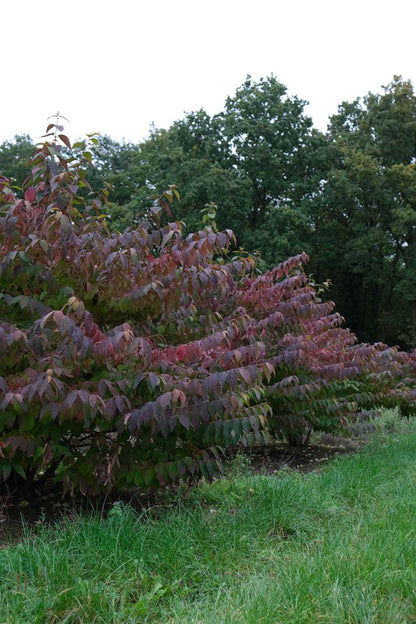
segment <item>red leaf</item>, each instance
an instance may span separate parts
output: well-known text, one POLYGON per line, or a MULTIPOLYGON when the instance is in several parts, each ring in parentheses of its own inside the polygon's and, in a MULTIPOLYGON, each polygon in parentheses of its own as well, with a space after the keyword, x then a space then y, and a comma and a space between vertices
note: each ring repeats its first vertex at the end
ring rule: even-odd
POLYGON ((182 425, 184 428, 188 430, 190 428, 191 424, 189 417, 186 415, 181 413, 178 417, 179 421, 182 425))
POLYGON ((177 389, 175 389, 172 394, 172 403, 174 404, 180 401, 182 407, 186 404, 186 399, 185 394, 181 391, 177 389))
POLYGON ((61 141, 70 149, 71 149, 71 144, 68 137, 66 135, 60 134, 58 136, 61 141))
POLYGON ((171 400, 172 395, 170 392, 164 393, 166 394, 161 395, 159 399, 162 410, 166 410, 166 409, 169 404, 171 400))
POLYGON ((25 192, 24 199, 30 203, 31 203, 35 200, 36 196, 36 188, 32 186, 30 186, 25 192))

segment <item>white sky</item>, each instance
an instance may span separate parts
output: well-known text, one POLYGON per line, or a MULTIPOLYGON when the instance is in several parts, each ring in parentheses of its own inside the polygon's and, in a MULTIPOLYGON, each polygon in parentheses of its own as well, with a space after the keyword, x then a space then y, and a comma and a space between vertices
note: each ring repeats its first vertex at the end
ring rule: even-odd
POLYGON ((288 89, 288 93, 309 101, 307 111, 318 128, 325 130, 328 116, 335 113, 342 100, 351 101, 369 91, 378 92, 397 74, 416 83, 415 42, 416 4, 415 0, 267 0, 123 0, 3 0, 1 8, 0 56, 1 60, 0 142, 26 132, 36 139, 44 132, 48 117, 58 111, 70 120, 64 129, 72 140, 93 131, 136 142, 146 137, 152 122, 159 128, 166 127, 187 112, 204 108, 211 115, 221 111, 227 95, 233 95, 249 73, 255 80, 274 74, 288 89))

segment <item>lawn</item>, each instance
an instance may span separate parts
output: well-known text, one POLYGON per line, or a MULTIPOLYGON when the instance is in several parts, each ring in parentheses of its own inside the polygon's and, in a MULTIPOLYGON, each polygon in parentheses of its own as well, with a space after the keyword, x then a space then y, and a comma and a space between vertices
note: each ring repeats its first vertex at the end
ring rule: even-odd
POLYGON ((343 456, 306 475, 285 469, 272 476, 251 474, 242 461, 229 477, 211 484, 203 483, 197 490, 181 492, 163 505, 156 505, 139 514, 126 504, 116 503, 108 514, 70 515, 64 521, 52 527, 43 522, 34 532, 27 530, 20 543, 8 545, 0 551, 0 622, 6 624, 134 623, 139 622, 223 624, 371 623, 400 624, 416 621, 416 426, 414 422, 396 423, 391 418, 389 435, 379 434, 358 454, 343 456))

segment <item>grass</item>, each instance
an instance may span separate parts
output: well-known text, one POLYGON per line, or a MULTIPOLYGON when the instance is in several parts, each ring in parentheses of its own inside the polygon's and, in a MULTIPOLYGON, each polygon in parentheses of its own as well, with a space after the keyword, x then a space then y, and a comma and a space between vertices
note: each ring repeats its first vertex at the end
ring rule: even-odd
POLYGON ((284 470, 276 476, 252 476, 240 468, 237 474, 179 497, 173 507, 149 509, 139 517, 131 507, 116 503, 107 518, 98 515, 72 517, 54 527, 40 526, 35 533, 27 531, 21 543, 0 550, 0 623, 11 624, 135 623, 140 622, 220 624, 355 623, 405 624, 416 620, 416 425, 412 422, 403 428, 389 416, 390 436, 379 436, 360 454, 337 459, 316 473, 304 475, 284 470))

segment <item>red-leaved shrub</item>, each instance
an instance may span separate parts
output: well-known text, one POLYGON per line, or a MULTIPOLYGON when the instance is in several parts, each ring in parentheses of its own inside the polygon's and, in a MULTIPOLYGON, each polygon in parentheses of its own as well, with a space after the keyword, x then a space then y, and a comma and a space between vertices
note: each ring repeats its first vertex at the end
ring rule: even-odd
POLYGON ((216 232, 208 227, 183 238, 179 222, 157 225, 159 210, 170 210, 171 193, 162 196, 139 226, 121 233, 108 233, 102 213, 106 203, 90 195, 82 160, 63 154, 71 145, 59 126, 49 126, 53 139, 39 147, 32 162, 32 176, 24 183, 24 199, 17 199, 7 179, 0 177, 0 479, 10 487, 53 477, 69 490, 94 493, 116 487, 149 489, 184 479, 211 478, 221 471, 221 449, 229 445, 265 443, 274 435, 298 445, 306 441, 311 430, 349 429, 370 418, 376 406, 400 404, 404 410, 411 410, 415 399, 414 381, 415 358, 382 345, 357 345, 354 335, 342 327, 342 318, 333 312, 333 303, 321 302, 303 269, 309 258, 303 253, 258 276, 253 259, 231 253, 232 231, 216 232))

